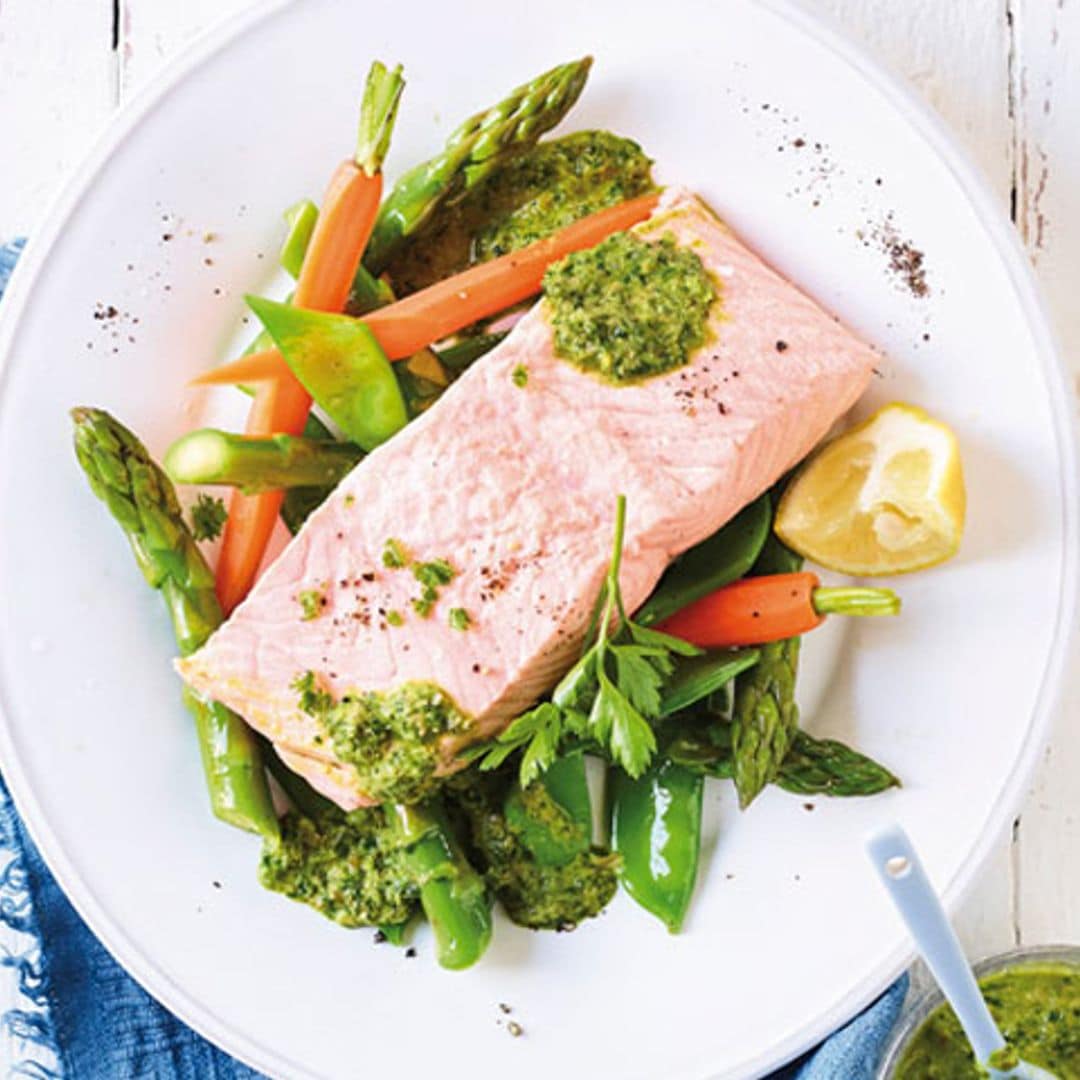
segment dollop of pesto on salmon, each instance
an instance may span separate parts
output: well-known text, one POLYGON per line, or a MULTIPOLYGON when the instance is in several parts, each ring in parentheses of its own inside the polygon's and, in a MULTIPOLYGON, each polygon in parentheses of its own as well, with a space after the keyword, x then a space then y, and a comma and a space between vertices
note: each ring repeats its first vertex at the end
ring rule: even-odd
POLYGON ((556 354, 577 366, 615 383, 634 381, 682 367, 707 339, 710 311, 719 294, 716 283, 694 250, 677 245, 671 234, 649 243, 626 231, 612 235, 593 248, 573 253, 549 267, 544 279, 544 293, 551 316, 556 354))

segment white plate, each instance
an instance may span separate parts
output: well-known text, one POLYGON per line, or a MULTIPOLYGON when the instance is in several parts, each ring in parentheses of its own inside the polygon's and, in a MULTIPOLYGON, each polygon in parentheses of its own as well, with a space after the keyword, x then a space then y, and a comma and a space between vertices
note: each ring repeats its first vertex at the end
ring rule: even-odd
POLYGON ((1013 234, 931 117, 854 50, 787 3, 672 1, 640 18, 615 1, 428 4, 412 19, 369 4, 310 0, 245 20, 205 41, 119 120, 29 250, 7 313, 0 422, 2 766, 33 833, 76 905, 118 958, 166 1005, 225 1048, 269 1072, 287 1076, 429 1075, 457 1062, 472 1075, 704 1078, 759 1075, 812 1043, 878 993, 908 958, 906 939, 864 864, 859 841, 869 826, 897 817, 909 828, 954 904, 1017 806, 1044 736, 1074 599, 1076 484, 1064 394, 1045 320, 1013 234), (639 138, 670 177, 694 184, 766 256, 889 353, 864 407, 897 397, 925 403, 960 432, 970 488, 970 527, 962 556, 946 568, 902 581, 905 617, 852 630, 808 723, 818 733, 839 733, 891 764, 907 781, 902 793, 815 806, 772 790, 743 818, 719 785, 708 794, 714 838, 686 933, 675 939, 626 901, 572 935, 533 935, 500 923, 492 952, 475 970, 454 976, 436 969, 425 937, 414 960, 258 889, 255 842, 209 819, 195 747, 168 662, 173 649, 158 598, 142 585, 114 525, 86 490, 70 451, 66 408, 81 401, 109 406, 160 450, 190 422, 184 379, 218 355, 240 309, 240 293, 263 285, 277 245, 279 209, 320 186, 352 140, 359 86, 369 57, 401 58, 410 77, 391 164, 395 170, 429 152, 460 117, 546 65, 590 50, 598 64, 571 126, 604 125, 639 138), (879 230, 890 210, 898 233, 925 251, 931 296, 916 300, 889 272, 879 230), (528 1033, 514 1040, 496 1023, 505 1000, 528 1033), (117 318, 94 319, 97 305, 116 305, 117 318))

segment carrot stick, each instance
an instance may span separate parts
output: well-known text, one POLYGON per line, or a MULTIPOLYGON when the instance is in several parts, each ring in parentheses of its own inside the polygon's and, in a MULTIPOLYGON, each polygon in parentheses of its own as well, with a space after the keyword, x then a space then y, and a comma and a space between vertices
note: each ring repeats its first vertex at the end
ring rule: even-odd
POLYGON ((724 587, 686 607, 658 625, 658 629, 703 648, 720 648, 761 644, 802 635, 822 624, 828 614, 872 616, 899 614, 900 600, 891 590, 865 587, 821 587, 817 575, 807 572, 796 573, 745 578, 724 587))
MULTIPOLYGON (((368 314, 364 320, 390 359, 403 359, 482 318, 496 314, 539 292, 548 266, 571 252, 587 249, 613 233, 624 230, 648 217, 659 199, 655 193, 630 200, 580 219, 553 235, 510 254, 476 266, 368 314)), ((292 373, 277 350, 267 349, 210 370, 193 379, 191 385, 241 384, 279 378, 292 373)))
MULTIPOLYGON (((376 219, 382 188, 381 163, 386 151, 403 83, 399 68, 391 72, 376 61, 369 72, 361 113, 361 134, 355 158, 341 163, 332 177, 304 259, 293 300, 297 306, 332 312, 342 311, 376 219)), ((276 523, 283 496, 279 491, 247 496, 237 491, 232 494, 216 575, 217 594, 226 615, 244 598, 254 582, 276 523)), ((246 428, 248 435, 301 434, 309 413, 312 400, 282 360, 283 369, 256 382, 256 392, 246 428)))
POLYGON ((284 378, 286 374, 292 374, 278 349, 271 347, 244 356, 201 373, 189 381, 189 386, 240 385, 284 378))
POLYGON ((592 247, 608 236, 647 219, 660 197, 654 193, 629 200, 581 219, 548 237, 509 254, 478 265, 369 314, 365 320, 389 359, 402 359, 478 320, 502 311, 540 291, 544 274, 551 264, 570 253, 592 247))
POLYGON ((354 160, 341 162, 330 182, 305 256, 292 302, 294 306, 336 313, 344 310, 360 259, 373 229, 382 193, 382 174, 367 175, 354 160))

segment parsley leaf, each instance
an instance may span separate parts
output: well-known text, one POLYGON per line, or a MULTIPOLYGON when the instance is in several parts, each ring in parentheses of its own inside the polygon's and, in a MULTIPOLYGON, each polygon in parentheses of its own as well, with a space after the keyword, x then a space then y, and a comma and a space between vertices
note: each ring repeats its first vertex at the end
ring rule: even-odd
POLYGON ((200 494, 190 508, 192 533, 196 540, 214 540, 221 534, 228 516, 228 512, 222 499, 200 494))
POLYGON ((563 727, 561 710, 551 702, 545 702, 516 718, 492 741, 468 748, 458 756, 465 762, 478 761, 481 771, 489 771, 499 768, 511 755, 520 750, 525 750, 522 765, 522 784, 526 784, 525 775, 533 779, 553 763, 557 755, 563 727))
POLYGON ((702 650, 684 641, 634 623, 625 612, 619 581, 626 514, 626 497, 618 496, 612 558, 587 636, 585 651, 552 692, 552 698, 514 720, 494 741, 468 750, 462 759, 477 762, 483 771, 498 768, 514 753, 521 749, 520 782, 525 787, 553 764, 569 740, 590 744, 636 779, 643 773, 658 750, 653 724, 662 717, 664 688, 676 670, 675 657, 699 656, 702 650))
POLYGON ((637 645, 613 646, 610 650, 614 658, 618 685, 627 699, 634 708, 648 715, 660 716, 661 690, 665 677, 671 673, 672 665, 666 653, 648 652, 637 645))

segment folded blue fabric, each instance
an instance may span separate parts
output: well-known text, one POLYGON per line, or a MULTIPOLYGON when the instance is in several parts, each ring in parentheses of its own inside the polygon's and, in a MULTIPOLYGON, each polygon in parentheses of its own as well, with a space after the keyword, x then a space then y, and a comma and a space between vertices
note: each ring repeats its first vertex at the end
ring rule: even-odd
MULTIPOLYGON (((21 939, 20 950, 0 955, 0 978, 16 979, 24 1005, 8 1010, 1 1019, 10 1044, 22 1047, 21 1060, 5 1062, 8 1074, 44 1080, 171 1080, 257 1080, 260 1075, 212 1046, 156 1002, 119 967, 78 916, 52 877, 26 831, 0 777, 0 921, 21 939)), ((872 1080, 884 1046, 899 1013, 907 987, 906 975, 865 1011, 807 1056, 777 1072, 771 1080, 872 1080)), ((0 296, 23 244, 20 240, 0 248, 0 296)))

